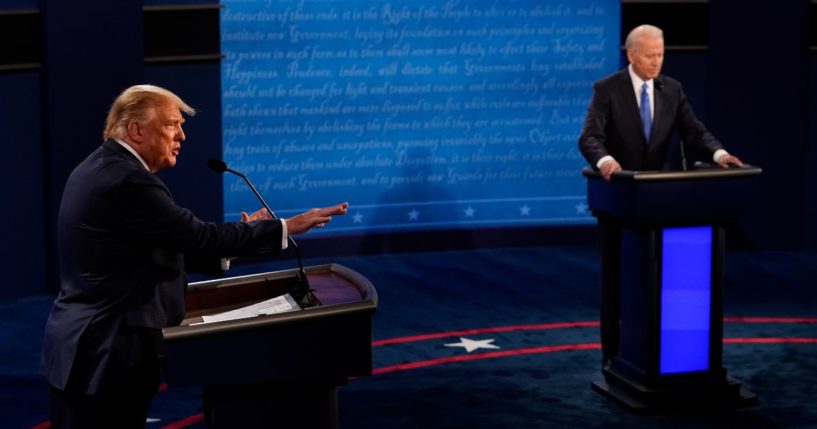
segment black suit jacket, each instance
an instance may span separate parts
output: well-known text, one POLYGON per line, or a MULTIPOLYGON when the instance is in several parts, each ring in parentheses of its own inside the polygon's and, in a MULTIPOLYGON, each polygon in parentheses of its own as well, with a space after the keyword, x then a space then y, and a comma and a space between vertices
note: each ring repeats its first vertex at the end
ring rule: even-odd
POLYGON ((659 170, 664 169, 673 133, 676 129, 684 144, 711 154, 723 147, 696 117, 679 82, 663 75, 656 78, 654 84, 654 109, 651 136, 645 136, 631 77, 627 68, 597 81, 593 87, 593 94, 579 142, 580 150, 588 162, 594 167, 603 156, 612 155, 625 170, 659 170))
POLYGON ((184 316, 184 296, 186 285, 185 258, 217 261, 220 256, 236 256, 280 251, 282 230, 280 220, 251 223, 207 223, 196 218, 190 211, 175 204, 168 189, 158 177, 148 172, 130 152, 114 141, 107 141, 77 166, 68 179, 62 198, 58 220, 58 246, 60 291, 46 324, 42 360, 42 372, 53 386, 64 390, 69 383, 72 391, 90 394, 103 393, 113 387, 131 360, 137 360, 145 353, 158 353, 151 346, 121 335, 129 327, 158 329, 179 324, 184 316))

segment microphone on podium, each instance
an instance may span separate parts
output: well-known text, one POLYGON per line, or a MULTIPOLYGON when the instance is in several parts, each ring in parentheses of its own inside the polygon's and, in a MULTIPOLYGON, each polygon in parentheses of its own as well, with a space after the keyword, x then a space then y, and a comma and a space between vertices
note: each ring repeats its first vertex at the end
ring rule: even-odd
MULTIPOLYGON (((304 308, 314 306, 320 304, 310 288, 300 252, 297 244, 291 236, 288 236, 289 247, 293 248, 295 253, 299 269, 296 285, 290 293, 296 301, 304 308)), ((278 218, 248 178, 244 174, 229 168, 223 160, 213 158, 209 158, 207 163, 209 168, 214 171, 220 173, 228 172, 242 178, 274 220, 278 218)))

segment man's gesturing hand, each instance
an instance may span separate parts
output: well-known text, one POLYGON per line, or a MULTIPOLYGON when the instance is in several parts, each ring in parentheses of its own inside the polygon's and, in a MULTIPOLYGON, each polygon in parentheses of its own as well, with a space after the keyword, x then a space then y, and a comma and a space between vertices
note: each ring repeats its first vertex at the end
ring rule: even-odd
POLYGON ((330 207, 322 208, 315 208, 287 219, 286 218, 288 234, 292 235, 305 233, 314 227, 322 227, 332 220, 332 216, 337 215, 342 215, 346 213, 348 208, 348 203, 344 202, 330 207))

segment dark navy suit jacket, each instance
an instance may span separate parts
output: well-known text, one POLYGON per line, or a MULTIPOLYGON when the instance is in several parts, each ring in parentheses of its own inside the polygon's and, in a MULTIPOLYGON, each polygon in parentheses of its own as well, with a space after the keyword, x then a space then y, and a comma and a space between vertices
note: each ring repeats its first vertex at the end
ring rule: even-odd
POLYGON ((280 221, 262 221, 249 224, 237 222, 220 224, 203 222, 186 209, 175 204, 165 184, 142 165, 131 153, 114 141, 107 141, 77 166, 68 179, 62 198, 58 220, 58 245, 60 290, 46 325, 42 359, 42 372, 54 387, 89 394, 103 393, 114 386, 131 361, 156 350, 143 350, 152 346, 121 335, 124 328, 138 327, 158 329, 179 324, 184 316, 184 295, 186 287, 185 259, 216 262, 219 257, 280 252, 282 230, 280 221))
POLYGON ((627 68, 595 82, 593 89, 593 94, 579 142, 580 150, 588 162, 594 167, 603 156, 612 155, 625 170, 659 170, 664 169, 673 134, 677 130, 684 144, 701 151, 709 153, 710 158, 722 146, 695 116, 681 85, 677 80, 661 75, 656 78, 654 84, 654 109, 651 136, 645 136, 631 77, 627 68))

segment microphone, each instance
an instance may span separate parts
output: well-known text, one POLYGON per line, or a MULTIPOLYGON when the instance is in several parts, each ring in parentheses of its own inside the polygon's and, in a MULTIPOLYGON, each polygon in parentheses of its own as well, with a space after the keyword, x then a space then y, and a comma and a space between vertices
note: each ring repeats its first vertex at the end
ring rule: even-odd
POLYGON ((213 158, 209 158, 207 162, 209 168, 219 173, 223 173, 223 172, 227 171, 228 168, 225 162, 221 160, 213 158))
MULTIPOLYGON (((292 236, 287 237, 289 245, 294 250, 299 268, 299 271, 296 284, 293 290, 290 292, 294 299, 304 308, 321 304, 309 286, 308 279, 304 267, 299 249, 292 236)), ((224 161, 213 158, 209 158, 207 163, 209 168, 218 173, 228 172, 242 178, 274 220, 278 218, 248 178, 243 174, 237 171, 230 169, 224 161)))

